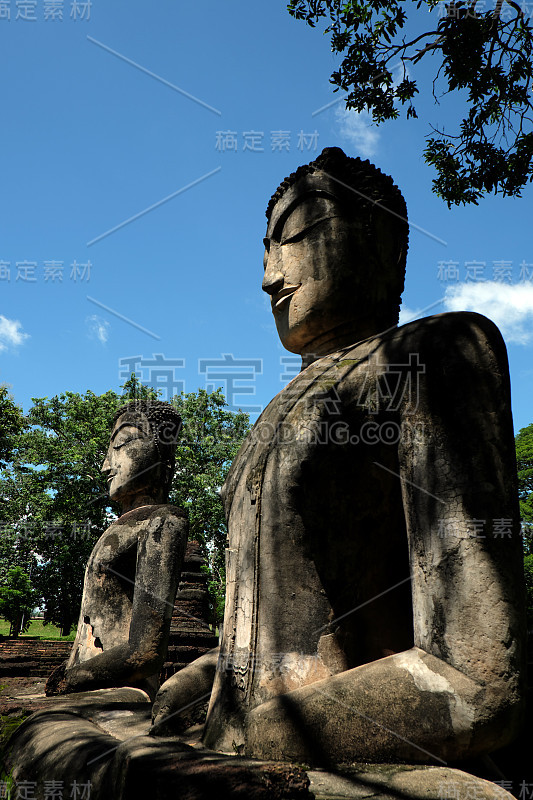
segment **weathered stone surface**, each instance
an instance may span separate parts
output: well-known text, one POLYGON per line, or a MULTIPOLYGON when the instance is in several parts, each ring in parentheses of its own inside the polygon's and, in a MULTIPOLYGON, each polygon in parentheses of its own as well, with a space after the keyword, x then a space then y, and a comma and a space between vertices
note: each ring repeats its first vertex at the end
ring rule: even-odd
MULTIPOLYGON (((28 716, 39 711, 43 711, 72 706, 72 695, 46 696, 43 691, 34 694, 24 693, 9 700, 0 699, 0 713, 13 716, 22 713, 28 716)), ((120 703, 125 705, 131 703, 149 703, 149 697, 146 692, 137 688, 123 687, 115 689, 104 689, 75 694, 77 704, 85 706, 94 704, 95 709, 99 704, 120 703)))
POLYGON ((435 767, 365 764, 350 768, 336 774, 322 771, 307 771, 310 781, 310 789, 318 800, 352 800, 371 797, 375 800, 398 800, 398 798, 410 798, 410 800, 429 800, 433 798, 453 797, 466 799, 474 797, 480 800, 509 800, 512 796, 499 786, 459 770, 441 767, 435 767))
POLYGON ((120 503, 123 513, 105 532, 95 546, 86 568, 83 598, 76 638, 69 659, 50 676, 45 691, 50 695, 118 686, 137 686, 154 696, 159 683, 158 678, 166 653, 172 612, 187 540, 188 522, 184 511, 165 504, 173 473, 176 442, 182 420, 171 406, 157 401, 143 402, 134 401, 119 409, 116 415, 109 448, 102 470, 106 474, 111 498, 120 503))
POLYGON ((144 727, 149 719, 149 699, 145 692, 131 688, 100 690, 63 697, 54 697, 46 699, 47 708, 32 715, 11 737, 1 768, 17 782, 36 781, 36 798, 42 798, 45 794, 45 782, 57 780, 98 785, 109 761, 113 756, 119 741, 94 722, 100 714, 104 720, 118 714, 127 715, 128 720, 135 720, 138 729, 139 721, 144 727))
POLYGON ((24 781, 35 782, 34 795, 37 800, 45 800, 45 782, 59 781, 65 786, 90 783, 90 800, 166 800, 171 797, 187 800, 210 800, 215 797, 255 800, 297 799, 336 800, 371 797, 381 800, 440 800, 444 797, 453 797, 459 800, 514 800, 507 792, 491 783, 455 769, 409 765, 358 764, 337 771, 311 770, 301 765, 254 760, 234 755, 223 755, 202 747, 196 737, 154 739, 145 735, 149 721, 149 705, 140 691, 126 704, 119 699, 130 690, 105 690, 86 694, 85 698, 74 696, 62 699, 63 706, 52 711, 36 714, 24 723, 11 740, 11 750, 6 766, 8 773, 12 768, 16 787, 24 781))
POLYGON ((102 702, 103 692, 94 692, 87 698, 72 696, 70 705, 65 698, 61 708, 35 714, 13 735, 5 768, 17 785, 25 781, 35 782, 35 798, 43 800, 50 781, 61 781, 63 786, 90 783, 90 800, 140 800, 149 797, 155 800, 177 797, 198 800, 215 797, 242 798, 312 798, 308 791, 309 779, 301 769, 292 765, 268 764, 235 757, 225 757, 176 739, 155 740, 145 735, 149 722, 149 705, 145 702, 123 704, 118 700, 120 690, 109 690, 109 696, 117 702, 102 702))
POLYGON ((187 800, 203 800, 209 798, 220 797, 247 800, 275 800, 285 798, 312 798, 309 788, 309 779, 301 768, 288 764, 268 764, 235 757, 225 757, 203 750, 195 750, 174 740, 168 740, 138 739, 133 742, 126 742, 118 748, 116 756, 109 772, 108 785, 114 788, 114 797, 134 800, 149 796, 155 800, 171 797, 187 798, 187 800))
POLYGON ((372 166, 331 150, 284 182, 269 207, 263 288, 270 296, 278 333, 285 348, 302 355, 303 369, 263 412, 235 459, 223 489, 229 530, 226 607, 221 655, 206 725, 205 744, 216 749, 240 748, 247 755, 265 758, 295 758, 315 764, 358 760, 434 762, 472 758, 503 746, 519 733, 524 705, 524 618, 521 547, 507 358, 502 338, 492 322, 474 313, 445 314, 396 327, 407 241, 406 209, 397 188, 372 166))

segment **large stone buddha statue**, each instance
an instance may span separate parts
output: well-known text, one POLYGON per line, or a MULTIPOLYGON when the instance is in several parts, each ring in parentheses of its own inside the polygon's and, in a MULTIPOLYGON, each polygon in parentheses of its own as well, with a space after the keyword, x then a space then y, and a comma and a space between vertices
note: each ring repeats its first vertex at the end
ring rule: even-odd
POLYGON ((159 685, 159 673, 166 655, 172 612, 187 540, 188 523, 184 510, 167 504, 174 468, 175 454, 181 419, 173 407, 160 401, 132 401, 116 411, 108 453, 101 469, 107 479, 110 497, 120 505, 121 513, 96 543, 86 568, 82 603, 76 638, 69 659, 50 675, 45 692, 51 695, 127 686, 141 688, 153 699, 159 685))
MULTIPOLYGON (((524 627, 521 548, 507 358, 501 335, 491 321, 475 313, 442 314, 397 327, 408 240, 405 202, 393 181, 367 162, 349 158, 338 148, 328 148, 311 164, 301 167, 283 182, 268 204, 263 289, 269 294, 280 340, 289 351, 302 355, 302 371, 270 403, 246 439, 231 468, 223 492, 228 522, 227 593, 222 640, 204 736, 207 747, 262 758, 317 763, 364 761, 442 763, 475 757, 507 744, 517 733, 523 711, 524 627)), ((159 696, 154 707, 155 728, 187 701, 179 682, 190 690, 196 667, 196 693, 205 692, 208 672, 200 661, 159 696)))

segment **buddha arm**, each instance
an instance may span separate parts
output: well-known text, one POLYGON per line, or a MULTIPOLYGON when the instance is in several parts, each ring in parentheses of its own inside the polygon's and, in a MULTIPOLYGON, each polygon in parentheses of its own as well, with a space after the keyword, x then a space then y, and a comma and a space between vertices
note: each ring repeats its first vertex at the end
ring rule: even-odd
POLYGON ((127 641, 66 670, 66 692, 82 691, 137 682, 158 672, 165 658, 170 622, 187 539, 188 523, 184 517, 169 514, 147 520, 144 528, 139 535, 131 617, 127 641))
POLYGON ((459 671, 480 686, 473 736, 488 747, 491 740, 495 744, 513 728, 521 705, 525 632, 523 609, 523 568, 507 358, 502 338, 493 324, 477 314, 460 313, 434 319, 439 325, 429 343, 420 342, 421 360, 428 365, 417 414, 425 424, 412 435, 407 423, 400 450, 402 488, 409 540, 412 586, 415 646, 459 671))

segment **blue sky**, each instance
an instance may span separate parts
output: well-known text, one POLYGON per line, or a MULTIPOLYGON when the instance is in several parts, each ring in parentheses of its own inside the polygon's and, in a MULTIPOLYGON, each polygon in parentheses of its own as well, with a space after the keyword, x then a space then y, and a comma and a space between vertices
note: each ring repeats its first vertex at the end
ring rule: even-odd
MULTIPOLYGON (((92 4, 57 0, 0 1, 0 37, 3 53, 0 245, 0 381, 9 385, 15 400, 27 410, 33 397, 52 396, 65 391, 118 391, 132 358, 143 381, 158 379, 165 386, 190 391, 222 384, 234 406, 264 408, 297 363, 279 344, 267 299, 260 290, 266 203, 282 178, 329 146, 340 146, 350 155, 367 157, 395 179, 407 199, 411 229, 403 319, 426 308, 423 315, 464 308, 488 314, 500 325, 509 351, 516 430, 533 421, 533 284, 519 279, 533 274, 532 189, 527 187, 521 199, 487 198, 477 207, 450 209, 431 192, 432 172, 421 156, 429 123, 454 128, 460 117, 460 98, 437 105, 426 95, 416 103, 419 119, 371 127, 366 116, 344 111, 342 102, 315 113, 338 98, 328 81, 335 64, 326 36, 289 17, 285 1, 268 3, 161 1, 150 6, 137 0, 92 0, 92 4), (240 375, 242 394, 235 393, 235 376, 240 375)), ((428 63, 411 73, 425 88, 431 76, 428 63)), ((414 25, 427 25, 428 12, 418 12, 414 25)))

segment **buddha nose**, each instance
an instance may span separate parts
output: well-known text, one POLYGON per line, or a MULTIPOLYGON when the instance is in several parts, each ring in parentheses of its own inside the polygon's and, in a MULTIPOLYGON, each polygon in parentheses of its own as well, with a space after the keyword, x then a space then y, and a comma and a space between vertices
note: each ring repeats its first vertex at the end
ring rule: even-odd
POLYGON ((265 253, 265 271, 262 286, 263 291, 271 295, 277 294, 283 286, 284 282, 284 276, 280 269, 280 260, 276 247, 271 247, 270 252, 265 253))
POLYGON ((106 454, 106 456, 101 468, 101 472, 105 475, 110 472, 111 469, 108 456, 106 454))

